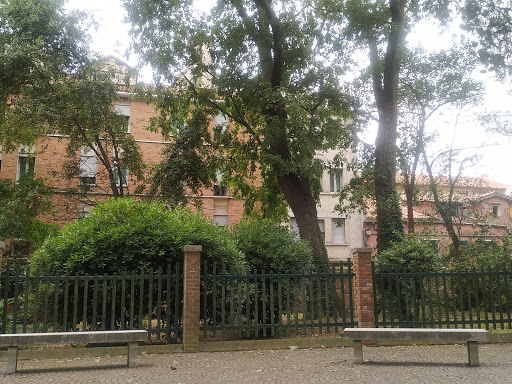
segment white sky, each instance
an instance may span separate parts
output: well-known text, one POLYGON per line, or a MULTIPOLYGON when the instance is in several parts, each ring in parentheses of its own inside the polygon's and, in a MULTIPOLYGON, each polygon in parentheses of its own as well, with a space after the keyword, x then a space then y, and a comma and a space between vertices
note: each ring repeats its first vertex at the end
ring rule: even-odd
MULTIPOLYGON (((91 46, 93 50, 97 51, 104 55, 113 55, 133 66, 137 65, 137 58, 134 54, 127 58, 125 54, 129 46, 128 25, 122 22, 126 15, 120 0, 68 0, 67 9, 75 8, 92 12, 98 24, 98 30, 91 32, 92 36, 91 46)), ((472 169, 467 172, 467 176, 487 176, 496 181, 512 186, 512 137, 498 139, 501 145, 485 148, 479 152, 484 156, 478 167, 472 169)), ((512 111, 512 96, 508 93, 512 88, 512 84, 501 84, 492 80, 488 80, 488 92, 485 102, 485 108, 512 111)), ((455 138, 457 146, 476 146, 491 139, 478 127, 458 127, 455 138)), ((422 43, 428 47, 446 48, 450 41, 444 37, 440 38, 432 32, 432 28, 426 25, 424 31, 417 34, 422 43)), ((450 131, 441 135, 441 140, 447 143, 452 141, 453 125, 445 130, 450 131)), ((140 79, 147 82, 151 81, 150 69, 146 68, 142 70, 140 79)), ((369 141, 374 141, 370 133, 369 141)), ((414 39, 414 35, 409 37, 414 39)))

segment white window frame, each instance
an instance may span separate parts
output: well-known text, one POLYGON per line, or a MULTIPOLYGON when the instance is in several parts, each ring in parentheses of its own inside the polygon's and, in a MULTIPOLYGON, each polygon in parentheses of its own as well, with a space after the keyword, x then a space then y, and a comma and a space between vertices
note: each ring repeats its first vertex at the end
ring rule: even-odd
POLYGON ((117 114, 123 116, 127 119, 127 124, 125 127, 125 131, 126 133, 130 133, 131 117, 131 104, 129 99, 123 98, 122 99, 114 101, 114 108, 117 114))
POLYGON ((33 146, 29 147, 27 146, 23 146, 19 148, 16 180, 17 182, 22 176, 26 175, 30 172, 30 168, 32 168, 32 173, 35 173, 35 147, 33 146), (22 161, 24 162, 28 161, 27 166, 28 164, 28 172, 25 168, 25 172, 21 172, 22 161))
POLYGON ((225 132, 229 124, 229 118, 225 115, 220 112, 215 116, 214 121, 214 128, 220 126, 221 126, 220 132, 225 132))
POLYGON ((89 148, 85 148, 81 150, 80 165, 80 170, 79 181, 80 185, 88 185, 92 186, 96 185, 97 181, 98 165, 98 160, 96 154, 89 148), (84 179, 94 179, 94 182, 84 182, 84 179))
POLYGON ((501 217, 501 206, 498 204, 491 204, 491 210, 493 215, 497 217, 501 217), (495 207, 496 209, 496 214, 495 211, 495 207))
POLYGON ((343 169, 341 168, 330 168, 329 171, 329 189, 330 193, 336 193, 341 191, 342 185, 343 169))
POLYGON ((331 244, 347 244, 346 239, 346 222, 344 218, 333 218, 331 222, 331 232, 332 236, 331 240, 331 244), (339 225, 340 222, 342 222, 342 225, 339 225))
POLYGON ((228 215, 214 215, 213 222, 220 226, 228 226, 228 215))

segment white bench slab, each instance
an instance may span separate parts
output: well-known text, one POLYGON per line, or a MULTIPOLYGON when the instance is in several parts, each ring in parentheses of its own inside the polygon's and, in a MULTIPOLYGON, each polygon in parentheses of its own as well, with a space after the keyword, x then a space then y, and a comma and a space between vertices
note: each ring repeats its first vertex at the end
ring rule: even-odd
POLYGON ((479 366, 478 342, 488 342, 488 334, 486 330, 476 329, 433 329, 411 328, 344 328, 344 338, 353 340, 354 346, 354 363, 363 363, 362 341, 388 340, 407 341, 431 341, 461 343, 467 343, 468 353, 468 362, 470 366, 479 366))
POLYGON ((8 347, 6 375, 17 372, 18 347, 25 345, 46 345, 69 344, 92 343, 127 343, 128 348, 127 357, 127 361, 128 367, 134 367, 136 364, 138 343, 147 340, 148 335, 146 330, 122 330, 118 331, 97 331, 75 332, 37 333, 13 334, 4 334, 0 335, 0 347, 8 347))

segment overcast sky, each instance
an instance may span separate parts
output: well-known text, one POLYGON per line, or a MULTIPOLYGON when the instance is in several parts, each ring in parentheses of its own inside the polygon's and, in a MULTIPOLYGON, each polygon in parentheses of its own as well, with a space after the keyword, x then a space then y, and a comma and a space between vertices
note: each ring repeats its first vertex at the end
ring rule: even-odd
MULTIPOLYGON (((128 58, 124 55, 129 46, 129 39, 128 34, 129 26, 123 23, 125 13, 120 0, 68 0, 67 9, 76 8, 92 12, 99 25, 97 31, 91 33, 93 37, 91 44, 92 49, 104 55, 113 55, 133 66, 137 65, 137 57, 132 55, 128 58)), ((512 186, 512 138, 499 139, 500 145, 482 149, 481 153, 484 157, 479 165, 469 171, 468 176, 480 176, 484 175, 496 181, 512 186)), ((489 79, 488 94, 485 101, 488 109, 512 110, 512 96, 508 94, 512 86, 508 84, 504 85, 489 79)), ((456 133, 456 144, 463 146, 475 146, 489 139, 479 127, 465 128, 460 126, 456 133)), ((428 46, 440 48, 447 42, 446 38, 437 38, 426 25, 425 32, 417 34, 423 43, 428 46)), ((447 144, 451 142, 452 138, 453 125, 442 134, 441 140, 447 144)), ((141 72, 143 82, 151 81, 150 70, 146 69, 141 72)), ((373 141, 371 132, 368 140, 373 141)))

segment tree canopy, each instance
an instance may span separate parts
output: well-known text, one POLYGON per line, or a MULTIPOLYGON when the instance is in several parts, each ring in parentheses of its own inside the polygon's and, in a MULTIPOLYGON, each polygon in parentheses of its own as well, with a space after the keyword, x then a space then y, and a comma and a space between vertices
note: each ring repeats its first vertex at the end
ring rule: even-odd
POLYGON ((87 44, 87 17, 79 12, 65 13, 63 8, 64 0, 34 1, 20 1, 1 0, 0 17, 3 26, 0 30, 0 44, 3 54, 0 59, 0 141, 3 151, 13 151, 20 145, 29 145, 49 134, 56 134, 67 138, 66 147, 68 157, 62 175, 68 178, 77 177, 80 173, 80 153, 85 148, 94 154, 108 177, 109 191, 116 197, 124 196, 123 169, 127 168, 140 180, 143 176, 142 157, 133 137, 126 134, 127 119, 116 111, 113 101, 118 99, 118 87, 113 81, 114 71, 90 51, 87 44))
MULTIPOLYGON (((159 87, 158 106, 161 114, 155 121, 155 127, 175 135, 200 135, 199 146, 208 145, 209 152, 203 154, 204 164, 214 164, 221 173, 223 182, 230 186, 236 196, 246 198, 248 212, 258 212, 268 217, 286 213, 284 202, 290 207, 296 217, 301 237, 310 243, 318 261, 325 262, 327 258, 317 219, 316 202, 319 191, 319 178, 326 165, 314 155, 319 151, 350 148, 354 140, 354 130, 349 121, 353 107, 338 77, 346 68, 336 33, 339 24, 326 16, 330 10, 318 1, 217 1, 207 14, 199 12, 192 1, 173 2, 140 0, 125 0, 132 26, 133 46, 138 54, 156 70, 162 83, 176 85, 178 89, 159 87), (218 121, 213 130, 208 128, 211 119, 218 121)), ((176 181, 191 180, 186 176, 176 181)))

